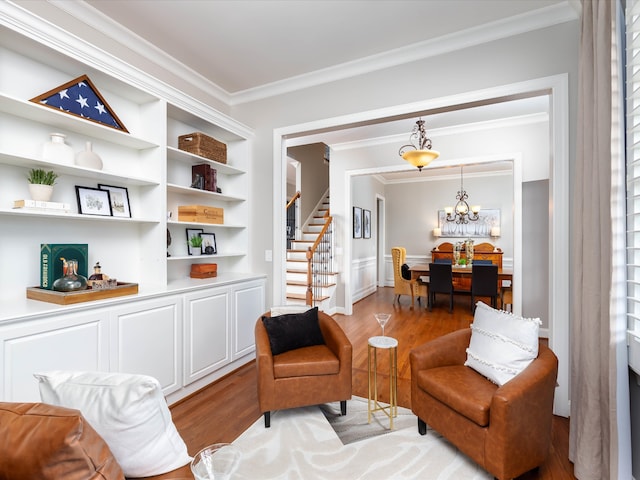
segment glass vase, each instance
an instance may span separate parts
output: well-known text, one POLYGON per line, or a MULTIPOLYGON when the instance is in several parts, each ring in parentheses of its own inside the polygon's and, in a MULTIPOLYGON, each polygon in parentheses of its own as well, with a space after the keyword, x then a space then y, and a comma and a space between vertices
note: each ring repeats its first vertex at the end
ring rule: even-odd
POLYGON ((473 240, 467 240, 465 246, 467 259, 467 263, 468 265, 472 265, 474 254, 474 244, 473 240))
POLYGON ((462 245, 459 241, 454 245, 453 256, 453 263, 454 265, 458 265, 460 260, 462 245))
POLYGON ((63 262, 63 276, 55 280, 52 285, 53 290, 65 292, 75 291, 87 289, 88 284, 87 282, 87 278, 77 273, 78 265, 78 261, 74 259, 66 260, 68 259, 60 258, 63 262))

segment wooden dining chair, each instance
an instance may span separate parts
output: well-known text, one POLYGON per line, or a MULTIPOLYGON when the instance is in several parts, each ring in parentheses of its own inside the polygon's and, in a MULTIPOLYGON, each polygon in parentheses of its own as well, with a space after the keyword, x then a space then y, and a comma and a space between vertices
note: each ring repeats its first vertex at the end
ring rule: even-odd
POLYGON ((449 294, 449 312, 452 313, 453 309, 453 295, 454 291, 453 287, 452 268, 452 264, 438 263, 430 263, 429 268, 429 272, 430 272, 428 308, 430 312, 435 302, 436 294, 449 294))
POLYGON ((491 298, 491 305, 493 308, 497 308, 498 288, 498 266, 493 264, 489 265, 479 265, 474 263, 472 267, 471 292, 471 310, 473 314, 475 311, 475 297, 479 296, 491 298))
POLYGON ((491 265, 493 262, 490 260, 473 260, 472 264, 475 265, 491 265))

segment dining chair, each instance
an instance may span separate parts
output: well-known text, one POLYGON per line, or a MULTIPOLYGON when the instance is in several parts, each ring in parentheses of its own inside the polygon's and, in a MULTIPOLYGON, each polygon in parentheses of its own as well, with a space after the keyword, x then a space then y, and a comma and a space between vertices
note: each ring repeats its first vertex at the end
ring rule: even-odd
POLYGON ((430 312, 434 304, 437 293, 445 294, 449 294, 449 312, 453 312, 453 295, 454 291, 453 287, 452 268, 452 264, 438 263, 429 263, 429 269, 430 275, 428 308, 430 312))
POLYGON ((473 260, 472 264, 475 265, 491 265, 493 262, 490 260, 473 260))
POLYGON ((451 259, 443 258, 439 258, 434 261, 434 263, 443 264, 452 264, 452 260, 451 259))
POLYGON ((498 266, 493 264, 489 265, 479 265, 474 262, 472 268, 471 291, 471 309, 472 313, 475 312, 475 296, 491 297, 491 305, 493 308, 497 308, 498 289, 498 266))
POLYGON ((394 278, 394 302, 400 303, 400 295, 409 295, 412 299, 412 306, 416 295, 418 298, 418 302, 420 305, 420 297, 423 296, 428 297, 428 285, 412 280, 409 273, 409 278, 404 278, 403 275, 402 268, 406 261, 406 249, 403 247, 392 247, 391 251, 392 255, 394 278))

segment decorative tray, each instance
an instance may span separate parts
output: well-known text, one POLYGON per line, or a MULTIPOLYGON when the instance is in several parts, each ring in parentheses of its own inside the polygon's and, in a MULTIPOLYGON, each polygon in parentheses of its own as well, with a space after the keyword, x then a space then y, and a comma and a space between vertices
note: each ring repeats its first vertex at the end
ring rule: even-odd
POLYGON ((138 293, 138 283, 130 283, 118 282, 116 287, 107 289, 90 289, 72 292, 62 292, 50 290, 39 287, 28 287, 26 293, 27 298, 35 300, 43 301, 62 305, 66 305, 104 299, 134 294, 138 293))

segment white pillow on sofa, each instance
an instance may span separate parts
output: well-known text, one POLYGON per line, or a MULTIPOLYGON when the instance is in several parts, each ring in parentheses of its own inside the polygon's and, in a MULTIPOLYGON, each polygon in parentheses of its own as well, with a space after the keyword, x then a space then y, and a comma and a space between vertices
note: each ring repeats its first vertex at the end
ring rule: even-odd
POLYGON ((106 442, 120 465, 126 477, 144 477, 165 473, 185 465, 191 460, 184 442, 176 429, 158 381, 149 376, 118 373, 49 371, 33 375, 38 379, 41 398, 44 403, 80 410, 90 424, 106 442))
POLYGON ((500 310, 496 310, 481 302, 477 302, 472 329, 472 334, 465 364, 495 383, 502 386, 526 368, 538 355, 538 341, 539 327, 541 323, 539 318, 525 318, 500 310))

